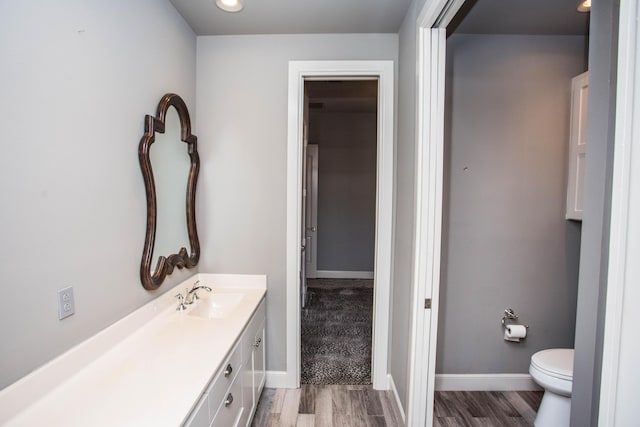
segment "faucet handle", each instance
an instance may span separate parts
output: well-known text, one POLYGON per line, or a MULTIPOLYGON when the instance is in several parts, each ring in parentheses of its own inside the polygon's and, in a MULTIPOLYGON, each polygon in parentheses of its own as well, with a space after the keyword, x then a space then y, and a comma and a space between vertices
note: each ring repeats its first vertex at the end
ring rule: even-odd
POLYGON ((177 308, 175 309, 178 311, 182 311, 186 309, 185 302, 185 296, 180 293, 174 296, 179 299, 179 304, 177 308))

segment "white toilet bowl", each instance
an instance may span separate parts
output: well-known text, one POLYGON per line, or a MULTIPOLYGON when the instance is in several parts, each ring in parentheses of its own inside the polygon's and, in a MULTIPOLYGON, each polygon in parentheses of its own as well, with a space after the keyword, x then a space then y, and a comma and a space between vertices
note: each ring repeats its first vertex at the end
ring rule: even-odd
POLYGON ((534 381, 545 389, 544 395, 535 420, 535 427, 569 427, 571 402, 574 349, 550 349, 537 352, 532 356, 529 371, 534 381))

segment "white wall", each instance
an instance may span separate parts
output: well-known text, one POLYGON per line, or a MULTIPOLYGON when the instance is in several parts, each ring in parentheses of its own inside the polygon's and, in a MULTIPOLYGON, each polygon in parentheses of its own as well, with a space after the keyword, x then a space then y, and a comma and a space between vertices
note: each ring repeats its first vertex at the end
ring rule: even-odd
POLYGON ((319 158, 318 164, 317 263, 317 270, 374 272, 376 199, 377 117, 376 112, 333 111, 311 110, 309 116, 309 137, 310 143, 318 144, 319 158))
POLYGON ((1 231, 0 259, 3 274, 0 288, 4 302, 0 315, 0 335, 2 342, 0 389, 149 301, 185 275, 175 274, 157 293, 143 290, 138 273, 145 233, 146 207, 144 187, 137 154, 145 114, 154 114, 159 97, 169 91, 181 94, 192 111, 195 106, 195 35, 168 1, 150 0, 123 2, 68 0, 64 2, 4 0, 0 4, 0 94, 0 123, 3 153, 0 157, 1 231), (56 290, 71 285, 75 288, 76 314, 60 322, 57 317, 56 290))
POLYGON ((439 326, 438 337, 437 372, 448 374, 527 373, 531 355, 542 348, 573 348, 578 277, 580 223, 564 220, 572 78, 585 70, 584 46, 586 38, 578 36, 451 35, 447 41, 447 81, 445 145, 445 169, 439 326), (520 316, 520 321, 529 325, 528 338, 519 344, 504 342, 500 320, 505 308, 513 308, 520 316))
POLYGON ((197 69, 197 112, 201 159, 203 164, 199 189, 202 255, 199 269, 210 272, 263 273, 268 274, 267 311, 267 370, 285 371, 286 289, 285 285, 287 99, 288 60, 396 60, 398 39, 396 34, 371 34, 345 35, 322 35, 207 36, 198 38, 197 69))

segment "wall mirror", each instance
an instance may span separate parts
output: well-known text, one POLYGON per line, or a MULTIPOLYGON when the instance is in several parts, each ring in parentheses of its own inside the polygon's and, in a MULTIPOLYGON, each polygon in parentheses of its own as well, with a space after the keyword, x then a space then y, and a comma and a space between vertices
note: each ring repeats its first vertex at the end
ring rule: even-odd
POLYGON ((143 288, 150 290, 157 289, 174 268, 191 268, 197 265, 200 250, 195 217, 195 199, 197 179, 199 171, 199 158, 197 150, 197 137, 191 134, 191 126, 189 112, 182 98, 175 94, 165 94, 159 102, 155 116, 145 115, 145 131, 139 145, 139 159, 144 180, 147 202, 147 219, 146 234, 141 264, 140 275, 143 288))

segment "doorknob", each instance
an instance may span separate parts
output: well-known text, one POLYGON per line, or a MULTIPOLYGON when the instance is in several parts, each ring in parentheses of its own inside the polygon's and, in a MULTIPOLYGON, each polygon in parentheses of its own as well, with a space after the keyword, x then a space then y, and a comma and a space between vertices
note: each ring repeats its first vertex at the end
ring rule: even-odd
POLYGON ((316 230, 316 227, 307 227, 306 229, 307 231, 316 232, 317 228, 316 230))

